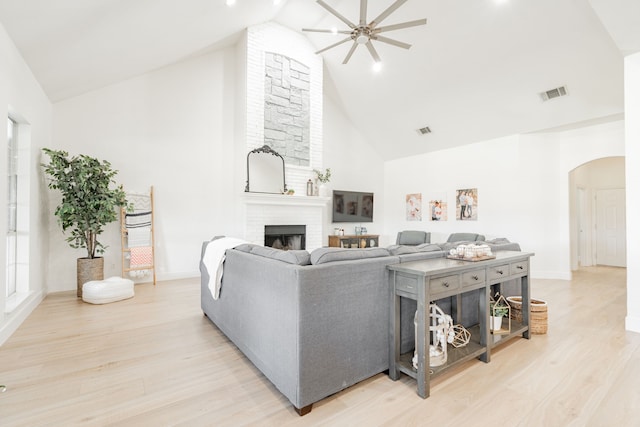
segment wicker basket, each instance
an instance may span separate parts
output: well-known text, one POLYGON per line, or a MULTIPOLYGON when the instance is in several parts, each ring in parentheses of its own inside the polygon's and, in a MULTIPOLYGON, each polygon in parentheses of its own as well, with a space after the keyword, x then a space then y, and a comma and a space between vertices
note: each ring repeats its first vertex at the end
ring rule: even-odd
MULTIPOLYGON (((548 315, 547 317, 548 307, 545 301, 535 299, 531 299, 530 308, 531 306, 530 321, 530 330, 532 334, 546 334, 548 327, 548 315)), ((507 301, 512 308, 511 311, 511 317, 517 321, 522 323, 522 297, 518 296, 511 297, 507 297, 507 301)))

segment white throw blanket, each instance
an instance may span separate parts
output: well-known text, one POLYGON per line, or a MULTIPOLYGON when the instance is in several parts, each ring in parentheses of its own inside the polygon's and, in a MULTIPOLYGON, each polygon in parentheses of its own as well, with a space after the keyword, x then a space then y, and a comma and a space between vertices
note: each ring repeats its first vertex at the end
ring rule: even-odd
POLYGON ((207 246, 203 258, 203 262, 209 274, 209 281, 208 286, 215 301, 219 298, 223 272, 223 265, 225 258, 225 253, 227 249, 235 248, 236 247, 247 242, 241 239, 229 237, 225 237, 211 241, 207 246), (211 280, 215 273, 215 277, 213 281, 211 280))

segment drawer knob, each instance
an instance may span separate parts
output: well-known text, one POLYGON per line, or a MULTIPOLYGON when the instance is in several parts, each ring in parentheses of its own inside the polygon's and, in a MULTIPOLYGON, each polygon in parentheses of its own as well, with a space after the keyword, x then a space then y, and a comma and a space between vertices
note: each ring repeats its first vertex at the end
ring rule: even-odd
POLYGON ((496 270, 497 273, 501 275, 503 274, 503 271, 501 270, 496 270))
POLYGON ((449 288, 447 287, 449 287, 449 283, 447 282, 442 282, 442 286, 449 288))
POLYGON ((520 270, 523 270, 524 267, 521 265, 517 265, 516 268, 520 270))
POLYGON ((477 281, 478 279, 479 281, 479 277, 477 275, 473 275, 472 278, 477 281))

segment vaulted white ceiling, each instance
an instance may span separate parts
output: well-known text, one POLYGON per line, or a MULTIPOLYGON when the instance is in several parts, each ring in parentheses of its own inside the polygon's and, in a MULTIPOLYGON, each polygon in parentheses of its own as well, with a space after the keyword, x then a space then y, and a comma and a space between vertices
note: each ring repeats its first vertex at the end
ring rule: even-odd
MULTIPOLYGON (((623 55, 640 51, 640 1, 630 0, 410 0, 386 19, 386 25, 427 17, 427 25, 390 32, 385 35, 413 45, 409 51, 381 43, 374 44, 383 61, 383 71, 374 74, 370 54, 361 46, 346 65, 341 64, 351 45, 347 43, 323 53, 329 92, 351 121, 384 158, 390 159, 503 136, 620 117, 623 112, 623 55), (570 95, 543 103, 538 93, 565 84, 570 95), (415 130, 428 125, 433 132, 421 137, 415 130)), ((224 0, 0 0, 0 20, 51 100, 55 102, 141 74, 194 55, 231 44, 245 27, 272 20, 298 31, 302 28, 347 28, 344 24, 312 0, 284 0, 276 7, 271 0, 238 0, 233 7, 227 7, 224 0)), ((360 0, 324 0, 351 21, 357 21, 360 0)), ((318 50, 341 39, 329 34, 305 33, 318 50)), ((374 18, 395 0, 369 0, 368 19, 374 18)))

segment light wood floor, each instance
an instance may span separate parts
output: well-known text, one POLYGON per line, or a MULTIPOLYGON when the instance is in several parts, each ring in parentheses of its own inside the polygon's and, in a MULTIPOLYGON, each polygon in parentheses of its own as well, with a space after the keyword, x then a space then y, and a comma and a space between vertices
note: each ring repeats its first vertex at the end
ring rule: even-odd
POLYGON ((0 395, 0 426, 46 426, 97 425, 156 426, 166 425, 199 426, 379 425, 494 426, 640 426, 640 334, 624 332, 626 270, 598 267, 579 271, 572 281, 532 280, 532 296, 549 303, 549 333, 533 336, 531 340, 518 339, 494 352, 490 364, 474 360, 432 382, 431 397, 423 401, 415 393, 415 381, 405 377, 394 383, 383 373, 315 404, 312 413, 300 418, 282 396, 202 314, 199 304, 199 285, 197 279, 136 286, 136 298, 98 307, 78 301, 72 291, 50 295, 0 349, 0 382, 9 388, 0 395))

